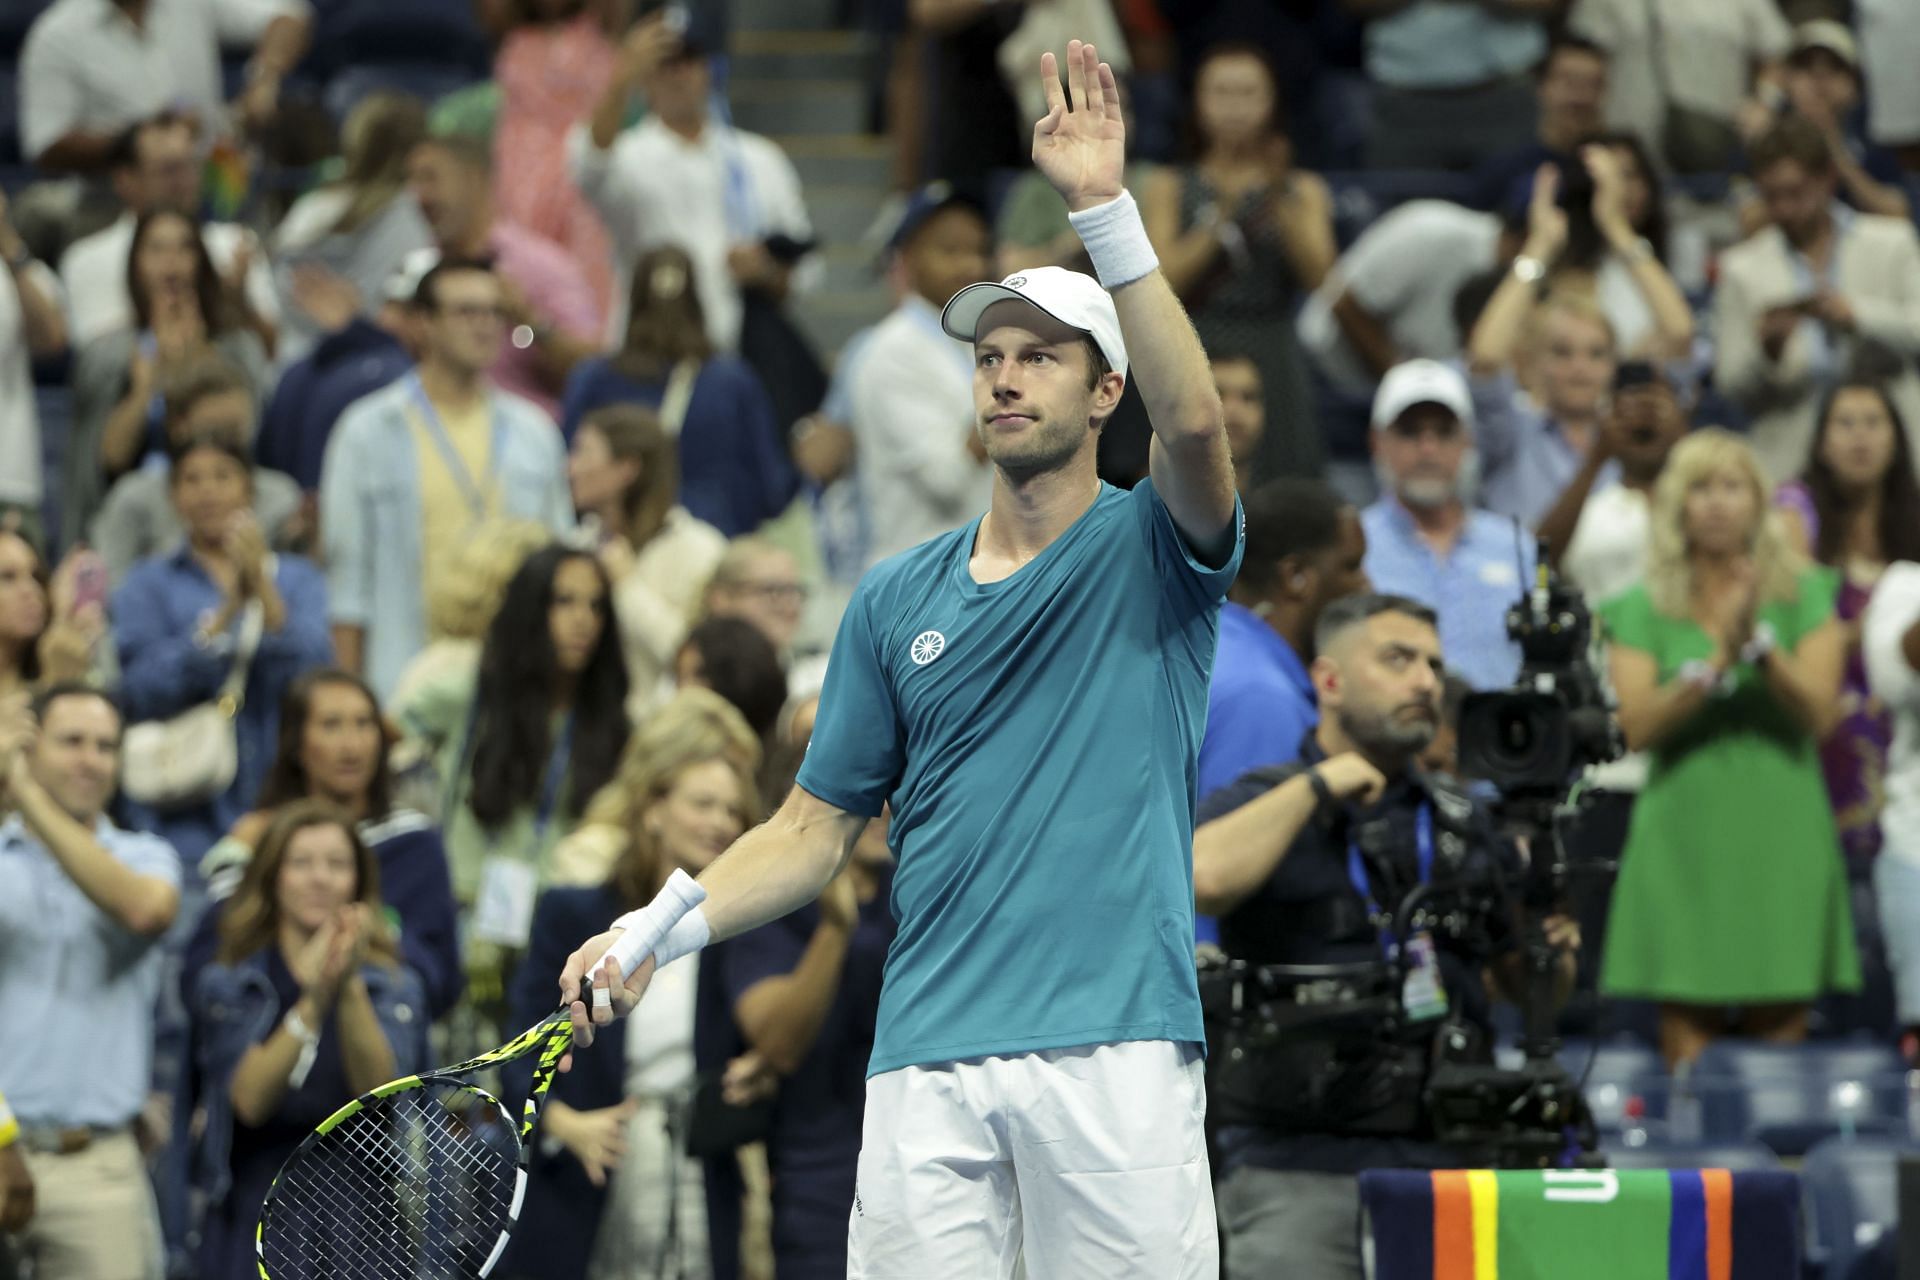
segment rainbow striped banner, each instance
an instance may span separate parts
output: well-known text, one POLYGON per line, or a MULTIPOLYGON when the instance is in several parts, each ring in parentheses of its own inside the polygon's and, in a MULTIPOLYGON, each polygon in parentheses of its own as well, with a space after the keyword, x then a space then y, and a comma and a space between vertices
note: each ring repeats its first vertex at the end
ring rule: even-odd
POLYGON ((1475 1171, 1374 1171, 1361 1176, 1361 1195, 1375 1280, 1787 1280, 1800 1274, 1798 1178, 1785 1172, 1731 1173, 1725 1170, 1599 1170, 1475 1171))

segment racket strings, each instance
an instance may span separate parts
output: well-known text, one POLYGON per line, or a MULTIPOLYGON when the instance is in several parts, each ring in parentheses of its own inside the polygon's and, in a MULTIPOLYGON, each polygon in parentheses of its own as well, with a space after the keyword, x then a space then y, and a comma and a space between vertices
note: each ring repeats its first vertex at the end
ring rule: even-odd
POLYGON ((284 1168, 270 1199, 260 1247, 268 1275, 277 1280, 461 1280, 478 1276, 506 1225, 515 1187, 518 1140, 498 1104, 486 1096, 453 1084, 430 1082, 386 1097, 343 1119, 284 1168))

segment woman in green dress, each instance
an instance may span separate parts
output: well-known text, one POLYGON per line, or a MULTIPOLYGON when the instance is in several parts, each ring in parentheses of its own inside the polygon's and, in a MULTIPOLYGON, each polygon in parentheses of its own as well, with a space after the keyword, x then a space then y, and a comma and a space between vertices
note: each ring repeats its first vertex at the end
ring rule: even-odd
POLYGON ((1836 709, 1846 639, 1835 613, 1837 579, 1790 550, 1769 510, 1765 480, 1747 444, 1729 432, 1708 428, 1677 445, 1655 489, 1646 581, 1604 607, 1621 726, 1629 748, 1651 752, 1652 772, 1632 815, 1606 941, 1601 987, 1610 995, 1660 1000, 1662 1051, 1671 1067, 1690 1062, 1717 1036, 1733 1030, 1778 1043, 1804 1038, 1810 1004, 1823 991, 1857 989, 1860 979, 1836 830, 1816 751, 1836 709))

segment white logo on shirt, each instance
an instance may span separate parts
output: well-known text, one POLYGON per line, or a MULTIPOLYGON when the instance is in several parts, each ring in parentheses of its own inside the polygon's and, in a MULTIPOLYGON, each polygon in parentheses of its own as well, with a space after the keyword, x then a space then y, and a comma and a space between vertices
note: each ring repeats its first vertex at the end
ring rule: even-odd
POLYGON ((925 666, 938 658, 944 650, 946 641, 944 635, 938 631, 928 630, 915 637, 910 646, 910 658, 916 666, 925 666))

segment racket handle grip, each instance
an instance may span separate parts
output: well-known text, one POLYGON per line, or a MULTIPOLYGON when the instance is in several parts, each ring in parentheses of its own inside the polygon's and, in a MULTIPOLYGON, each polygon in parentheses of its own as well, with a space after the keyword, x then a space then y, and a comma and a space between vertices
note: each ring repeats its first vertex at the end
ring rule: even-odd
POLYGON ((676 869, 649 906, 622 918, 626 923, 622 934, 606 955, 618 963, 623 977, 630 977, 643 958, 652 953, 676 923, 705 900, 707 892, 683 870, 676 869))

